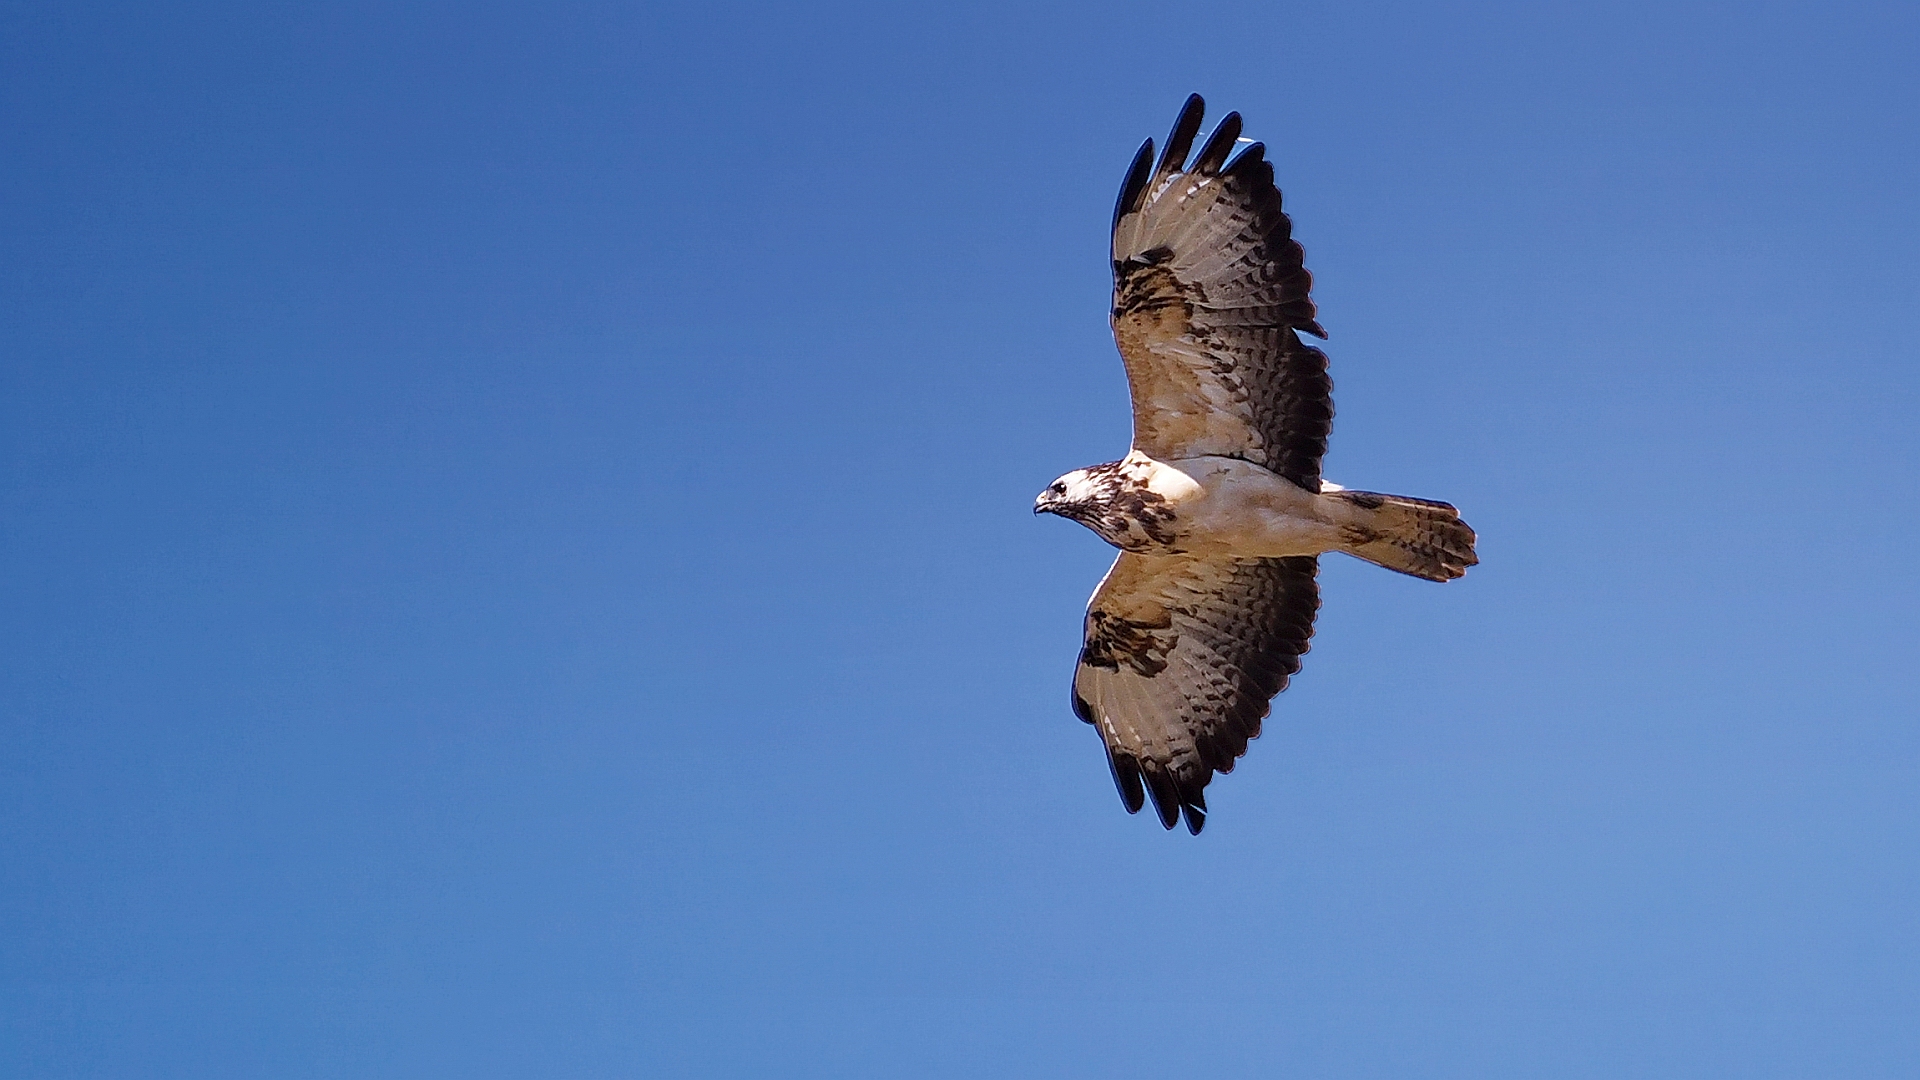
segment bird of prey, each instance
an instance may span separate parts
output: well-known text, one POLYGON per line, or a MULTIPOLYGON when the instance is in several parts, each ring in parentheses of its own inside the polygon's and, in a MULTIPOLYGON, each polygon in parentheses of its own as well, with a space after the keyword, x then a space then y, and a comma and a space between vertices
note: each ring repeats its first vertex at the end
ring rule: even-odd
POLYGON ((1318 555, 1340 551, 1398 572, 1444 583, 1476 563, 1475 535, 1450 504, 1342 488, 1320 477, 1333 413, 1326 355, 1300 337, 1326 338, 1309 295, 1311 280, 1260 143, 1229 159, 1243 127, 1238 113, 1228 113, 1189 163, 1205 107, 1201 96, 1187 100, 1156 163, 1151 138, 1139 149, 1119 195, 1112 226, 1112 327, 1130 384, 1133 418, 1132 450, 1121 460, 1069 472, 1039 494, 1033 510, 1076 520, 1121 551, 1089 603, 1071 696, 1074 713, 1099 731, 1123 805, 1133 814, 1150 798, 1165 829, 1181 820, 1197 835, 1206 821, 1204 790, 1215 772, 1230 773, 1307 650, 1318 605, 1318 555))

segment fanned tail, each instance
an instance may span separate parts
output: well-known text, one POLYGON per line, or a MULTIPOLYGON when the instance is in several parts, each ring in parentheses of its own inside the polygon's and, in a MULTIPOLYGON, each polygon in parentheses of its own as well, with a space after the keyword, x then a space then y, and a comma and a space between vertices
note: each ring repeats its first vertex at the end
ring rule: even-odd
POLYGON ((1372 492, 1344 491, 1325 492, 1326 497, 1340 500, 1356 510, 1353 522, 1344 526, 1345 552, 1388 569, 1433 581, 1447 581, 1463 576, 1467 568, 1477 564, 1475 531, 1460 518, 1456 507, 1446 503, 1372 492))

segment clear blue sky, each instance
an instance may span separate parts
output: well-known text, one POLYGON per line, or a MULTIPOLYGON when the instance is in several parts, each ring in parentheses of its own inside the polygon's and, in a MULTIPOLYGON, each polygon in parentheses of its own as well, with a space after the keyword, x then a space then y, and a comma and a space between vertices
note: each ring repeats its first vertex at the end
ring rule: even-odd
POLYGON ((1353 4, 271 6, 5 4, 0 19, 0 1075, 26 1077, 1914 1077, 1920 1067, 1920 67, 1913 5, 1386 6, 1353 4), (1105 322, 1108 214, 1130 154, 1197 90, 1267 143, 1308 254, 1337 380, 1331 479, 1458 502, 1481 535, 1482 566, 1444 588, 1330 557, 1316 647, 1196 839, 1121 812, 1096 740, 1066 703, 1082 607, 1110 552, 1084 529, 1028 513, 1047 480, 1126 449, 1126 390, 1105 322))

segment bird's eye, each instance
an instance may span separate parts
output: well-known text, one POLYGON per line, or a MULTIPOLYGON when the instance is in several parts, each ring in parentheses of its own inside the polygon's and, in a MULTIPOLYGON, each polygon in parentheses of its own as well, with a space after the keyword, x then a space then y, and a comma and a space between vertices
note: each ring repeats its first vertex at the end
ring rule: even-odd
POLYGON ((1057 481, 1050 486, 1049 491, 1054 494, 1063 494, 1066 489, 1066 485, 1062 482, 1057 481))

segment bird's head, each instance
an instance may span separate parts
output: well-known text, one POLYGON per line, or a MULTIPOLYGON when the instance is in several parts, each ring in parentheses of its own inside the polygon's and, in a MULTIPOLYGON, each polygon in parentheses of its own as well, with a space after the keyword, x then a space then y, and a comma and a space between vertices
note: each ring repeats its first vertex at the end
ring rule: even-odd
POLYGON ((1149 460, 1130 458, 1063 474, 1038 495, 1034 505, 1035 514, 1049 513, 1077 521, 1117 548, 1139 551, 1170 548, 1177 541, 1176 513, 1164 495, 1152 489, 1148 478, 1157 466, 1149 460))
POLYGON ((1072 471, 1058 478, 1039 494, 1034 505, 1034 514, 1050 513, 1075 520, 1084 520, 1095 511, 1104 500, 1105 485, 1096 483, 1091 471, 1083 468, 1072 471))

